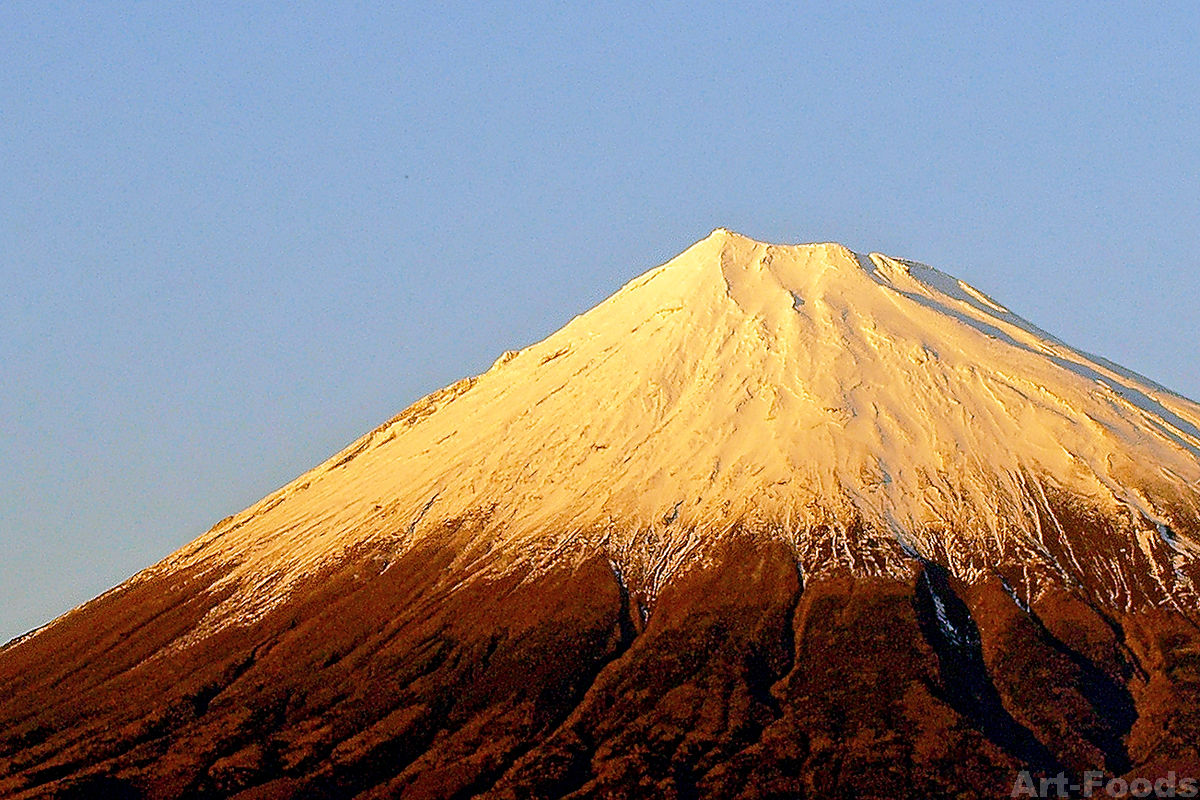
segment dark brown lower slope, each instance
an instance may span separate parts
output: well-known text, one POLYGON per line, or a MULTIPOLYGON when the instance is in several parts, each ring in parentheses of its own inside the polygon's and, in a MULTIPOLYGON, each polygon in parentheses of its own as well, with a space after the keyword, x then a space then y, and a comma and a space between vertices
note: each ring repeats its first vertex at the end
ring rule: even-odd
POLYGON ((225 797, 247 788, 274 783, 264 796, 284 794, 297 777, 306 796, 347 798, 393 779, 412 763, 416 783, 433 780, 442 786, 497 777, 542 731, 554 728, 577 705, 598 670, 629 644, 633 631, 624 594, 604 558, 524 582, 519 574, 500 582, 479 581, 451 590, 465 576, 448 570, 453 550, 444 546, 411 553, 380 574, 378 564, 367 558, 314 581, 292 601, 249 628, 233 627, 177 652, 159 650, 188 631, 220 597, 174 599, 179 625, 151 624, 164 615, 156 598, 171 596, 172 587, 160 584, 104 598, 77 618, 67 619, 0 656, 0 685, 6 686, 0 730, 0 795, 52 796, 103 777, 110 792, 118 781, 148 797, 225 797), (96 620, 119 620, 101 629, 96 620))
POLYGON ((811 583, 800 592, 792 559, 783 549, 731 553, 724 568, 687 574, 663 594, 649 628, 624 657, 607 668, 568 724, 531 752, 495 786, 492 797, 662 797, 666 798, 925 797, 976 789, 987 797, 1010 784, 1022 762, 978 730, 974 720, 954 710, 952 697, 963 688, 947 681, 939 668, 939 654, 923 636, 915 585, 848 578, 811 583))
POLYGON ((0 795, 21 797, 462 798, 899 798, 1008 796, 1019 769, 1156 776, 1170 770, 1200 776, 1200 636, 1184 616, 1166 609, 1126 616, 1101 611, 1081 593, 1045 592, 1029 611, 1020 607, 999 575, 965 586, 930 564, 905 582, 844 576, 804 582, 789 550, 746 536, 715 549, 705 565, 677 575, 658 597, 646 625, 610 565, 600 556, 572 569, 460 584, 450 539, 399 559, 384 571, 368 556, 318 578, 251 628, 229 628, 184 650, 159 652, 191 628, 219 598, 194 592, 209 581, 140 584, 110 595, 0 657, 0 795))

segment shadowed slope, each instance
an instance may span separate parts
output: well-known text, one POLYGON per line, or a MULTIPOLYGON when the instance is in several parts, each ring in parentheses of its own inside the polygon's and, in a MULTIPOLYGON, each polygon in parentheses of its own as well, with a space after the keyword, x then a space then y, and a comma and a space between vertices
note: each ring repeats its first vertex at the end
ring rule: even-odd
MULTIPOLYGON (((1042 599, 1035 618, 1021 610, 1001 588, 958 587, 934 565, 905 581, 844 575, 803 582, 787 547, 745 533, 710 552, 705 564, 682 572, 661 593, 645 627, 609 564, 599 559, 528 582, 517 576, 451 586, 448 550, 415 553, 381 574, 365 574, 367 558, 323 578, 312 595, 244 629, 102 674, 98 664, 39 654, 51 668, 29 680, 26 663, 8 656, 3 681, 25 674, 27 683, 6 703, 0 789, 15 797, 55 796, 103 779, 149 797, 245 797, 580 798, 928 797, 975 789, 988 796, 1010 785, 1018 769, 1163 773, 1195 758, 1195 632, 1170 611, 1112 619, 1072 595, 1042 599), (1120 626, 1140 631, 1134 641, 1113 638, 1120 626), (59 707, 41 708, 45 697, 64 698, 59 707)), ((128 634, 128 647, 165 645, 174 631, 145 625, 128 634)))

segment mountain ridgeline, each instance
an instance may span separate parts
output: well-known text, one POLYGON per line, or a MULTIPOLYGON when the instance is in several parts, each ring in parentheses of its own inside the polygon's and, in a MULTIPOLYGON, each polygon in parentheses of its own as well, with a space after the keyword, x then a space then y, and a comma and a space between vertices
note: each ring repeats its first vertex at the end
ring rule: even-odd
POLYGON ((828 244, 772 246, 720 229, 540 342, 420 401, 324 463, 107 593, 0 650, 0 795, 16 797, 265 798, 903 798, 1008 796, 1018 775, 1200 776, 1200 406, 1116 365, 1073 349, 965 283, 921 264, 828 244))

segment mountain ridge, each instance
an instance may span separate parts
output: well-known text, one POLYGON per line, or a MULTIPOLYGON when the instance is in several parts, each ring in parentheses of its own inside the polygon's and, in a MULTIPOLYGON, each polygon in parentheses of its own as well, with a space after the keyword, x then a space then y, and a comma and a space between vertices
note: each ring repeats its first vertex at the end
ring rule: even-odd
MULTIPOLYGON (((490 550, 516 534, 513 549, 540 550, 541 559, 603 551, 652 596, 671 575, 734 527, 831 529, 818 543, 792 529, 781 536, 818 573, 820 561, 898 576, 912 572, 911 558, 950 559, 955 574, 974 575, 1014 547, 1056 572, 1076 558, 1072 550, 1047 557, 1042 524, 1058 524, 1045 489, 1079 496, 1108 513, 1129 512, 1124 538, 1162 575, 1156 599, 1195 592, 1200 532, 1183 511, 1200 507, 1200 407, 1131 373, 1090 360, 962 281, 918 262, 856 253, 837 243, 771 245, 719 228, 672 260, 626 283, 617 293, 536 345, 501 355, 489 371, 432 393, 311 470, 150 568, 149 572, 233 565, 225 581, 240 584, 211 622, 217 626, 248 620, 284 599, 290 587, 362 546, 396 555, 448 519, 489 518, 482 531, 490 550), (937 529, 981 530, 999 551, 981 565, 971 562, 972 543, 943 549, 937 529), (869 541, 894 543, 870 549, 845 531, 857 525, 872 531, 869 541), (454 410, 483 391, 492 394, 455 419, 454 410), (1136 468, 1137 454, 1158 466, 1159 476, 1136 468), (1013 518, 1025 518, 1023 537, 1006 530, 1013 518), (1015 358, 1039 368, 1032 373, 1011 368, 1015 358), (461 465, 472 473, 466 481, 447 473, 461 465), (437 435, 419 436, 432 423, 437 435)), ((1108 589, 1110 602, 1140 602, 1116 577, 1108 589)))
POLYGON ((991 796, 1008 791, 1017 772, 1151 776, 1200 768, 1200 597, 1200 406, 1052 338, 969 285, 924 265, 836 245, 768 245, 720 229, 534 345, 501 355, 489 370, 428 395, 319 465, 137 576, 0 650, 0 790, 21 798, 72 796, 101 780, 147 797, 422 798, 730 798, 991 796))
MULTIPOLYGON (((1194 420, 1200 421, 1200 407, 1089 361, 964 283, 922 265, 875 254, 863 257, 836 243, 776 247, 720 229, 669 262, 629 282, 610 298, 541 342, 499 358, 490 370, 429 395, 318 467, 185 548, 183 564, 219 556, 218 539, 242 541, 242 564, 259 562, 261 575, 298 558, 299 574, 308 574, 333 548, 356 545, 368 529, 398 552, 447 519, 487 515, 495 545, 516 534, 516 547, 536 547, 549 530, 561 535, 545 552, 608 550, 629 576, 648 571, 645 536, 691 530, 693 539, 737 527, 852 525, 858 519, 902 546, 877 553, 883 571, 905 572, 906 549, 932 559, 938 547, 922 531, 935 524, 977 527, 997 537, 1014 508, 1035 531, 1048 501, 1039 480, 1115 509, 1130 508, 1152 525, 1182 531, 1169 558, 1142 540, 1136 522, 1128 535, 1154 562, 1195 556, 1193 531, 1168 509, 1197 504, 1195 491, 1146 493, 1159 479, 1140 470, 1130 452, 1139 453, 1192 488, 1200 483, 1194 420), (266 544, 245 536, 257 527, 273 531, 266 544), (1036 366, 1032 379, 1011 364, 1018 358, 1036 366), (351 489, 318 491, 336 480, 351 489), (354 532, 349 545, 337 538, 342 529, 354 532), (915 504, 911 499, 932 492, 941 495, 915 504), (334 520, 321 506, 339 505, 334 520)), ((656 568, 656 584, 705 545, 680 533, 670 544, 674 566, 656 568)), ((1022 544, 1035 554, 1043 544, 1026 539, 1022 544)))

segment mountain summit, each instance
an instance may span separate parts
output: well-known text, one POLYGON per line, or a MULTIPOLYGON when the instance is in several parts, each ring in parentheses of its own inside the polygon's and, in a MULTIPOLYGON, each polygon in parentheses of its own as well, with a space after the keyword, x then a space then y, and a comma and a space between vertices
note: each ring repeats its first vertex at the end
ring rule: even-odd
POLYGON ((533 347, 503 354, 489 371, 428 396, 316 468, 127 582, 0 652, 0 679, 14 689, 0 704, 0 789, 34 798, 108 782, 147 796, 344 797, 901 797, 1007 788, 1020 770, 1137 776, 1195 768, 1199 715, 1200 406, 1124 369, 1071 348, 961 281, 924 265, 832 244, 770 245, 719 229, 533 347))
POLYGON ((1079 353, 1020 319, 975 289, 932 268, 875 254, 861 256, 835 244, 775 246, 719 229, 678 257, 642 276, 538 345, 502 356, 490 371, 431 395, 319 467, 216 529, 167 564, 228 563, 247 587, 228 602, 243 606, 267 600, 261 581, 273 575, 283 588, 360 546, 374 547, 391 559, 452 520, 471 519, 481 541, 465 543, 460 559, 537 566, 603 553, 654 592, 678 569, 735 529, 755 529, 795 550, 807 576, 845 568, 860 574, 908 574, 916 558, 938 561, 965 578, 999 567, 1095 585, 1099 600, 1122 607, 1184 595, 1194 604, 1195 511, 1200 483, 1200 407, 1118 367, 1079 353), (1068 498, 1118 523, 1103 542, 1059 540, 1054 503, 1068 498))

